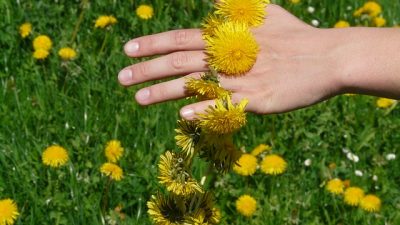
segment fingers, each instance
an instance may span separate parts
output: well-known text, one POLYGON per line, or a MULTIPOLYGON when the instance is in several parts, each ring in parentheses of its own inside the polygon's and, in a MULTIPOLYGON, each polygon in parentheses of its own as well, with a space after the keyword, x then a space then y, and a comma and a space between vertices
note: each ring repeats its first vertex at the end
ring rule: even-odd
POLYGON ((171 54, 147 61, 141 62, 131 66, 127 67, 121 71, 118 75, 118 79, 121 84, 125 86, 141 83, 147 81, 165 78, 171 76, 182 74, 189 74, 189 73, 206 71, 208 70, 207 65, 205 61, 205 54, 201 51, 183 51, 181 52, 176 52, 171 54))
POLYGON ((135 98, 138 103, 142 105, 147 105, 183 98, 188 96, 186 92, 185 85, 186 79, 189 77, 200 77, 201 73, 194 73, 183 77, 169 81, 164 82, 147 87, 140 90, 136 93, 135 98))
MULTIPOLYGON (((188 120, 193 120, 198 118, 198 114, 206 113, 205 112, 205 110, 210 106, 214 106, 215 104, 215 100, 206 100, 208 101, 203 101, 191 104, 183 107, 180 111, 180 116, 185 119, 188 120)), ((235 104, 239 103, 242 99, 246 98, 248 99, 245 95, 239 93, 236 93, 232 94, 232 102, 235 104)), ((254 103, 249 99, 249 103, 246 107, 245 111, 253 111, 256 105, 254 101, 254 103)))
POLYGON ((141 37, 131 40, 124 46, 124 50, 127 55, 133 57, 140 57, 160 54, 164 54, 176 51, 185 50, 199 50, 204 49, 204 42, 202 38, 202 34, 200 29, 186 29, 182 30, 177 30, 160 33, 141 37))

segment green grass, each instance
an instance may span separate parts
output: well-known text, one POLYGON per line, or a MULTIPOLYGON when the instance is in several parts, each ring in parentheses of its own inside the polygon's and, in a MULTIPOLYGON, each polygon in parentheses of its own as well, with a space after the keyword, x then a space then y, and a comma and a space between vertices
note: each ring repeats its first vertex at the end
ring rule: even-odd
MULTIPOLYGON (((120 86, 117 81, 117 74, 120 69, 138 61, 126 57, 122 51, 123 44, 131 38, 178 28, 198 27, 202 18, 211 10, 211 2, 206 0, 92 1, 84 8, 76 1, 59 0, 25 1, 2 0, 0 4, 0 48, 0 199, 11 198, 17 202, 20 214, 15 224, 107 224, 108 218, 118 218, 113 209, 120 204, 126 217, 117 224, 151 224, 146 212, 146 200, 163 187, 157 183, 157 164, 159 155, 167 150, 176 149, 173 132, 178 118, 178 109, 189 101, 183 100, 142 108, 133 101, 133 94, 141 85, 127 89, 120 86), (101 216, 102 198, 107 179, 99 174, 99 167, 105 160, 102 150, 109 139, 119 139, 125 148, 125 154, 120 163, 126 176, 121 182, 113 183, 108 193, 107 219, 101 216), (52 143, 62 145, 69 151, 70 161, 67 166, 57 170, 48 168, 41 163, 41 152, 52 143), (43 62, 36 62, 32 57, 31 40, 39 34, 47 34, 52 38, 54 46, 49 58, 43 62), (150 3, 154 6, 156 14, 154 18, 145 22, 136 18, 134 9, 141 3, 150 3), (107 31, 93 28, 95 19, 102 14, 113 14, 119 22, 107 31), (77 60, 63 64, 57 56, 58 49, 66 45, 72 46, 79 51, 77 60), (19 37, 18 26, 26 21, 32 22, 34 34, 24 41, 19 37), (75 38, 73 34, 81 13, 83 19, 75 38)), ((269 177, 259 172, 251 178, 245 178, 232 173, 217 176, 216 182, 207 182, 207 187, 214 190, 217 206, 221 209, 223 217, 222 224, 330 224, 385 224, 400 225, 400 160, 386 161, 386 153, 395 153, 399 158, 400 136, 400 108, 377 109, 375 105, 376 98, 364 96, 339 96, 318 105, 286 114, 263 116, 249 115, 249 124, 237 134, 235 140, 237 145, 249 151, 259 143, 272 144, 274 153, 281 154, 289 162, 288 171, 281 176, 269 177), (369 193, 375 193, 382 199, 383 205, 381 213, 371 214, 344 205, 342 200, 327 193, 322 185, 331 177, 350 179, 352 184, 362 187, 369 193), (256 197, 258 204, 257 214, 250 219, 243 218, 235 210, 234 202, 240 195, 249 193, 256 197), (357 164, 349 161, 341 149, 349 148, 361 158, 357 164), (355 169, 364 171, 364 177, 354 176, 355 169), (303 163, 307 159, 312 159, 312 165, 306 168, 303 163), (337 163, 336 170, 328 170, 329 163, 337 163), (372 180, 373 175, 379 176, 377 181, 372 180)), ((354 9, 364 3, 360 0, 309 0, 293 6, 284 1, 276 1, 309 24, 312 19, 318 19, 322 27, 331 27, 338 19, 347 19, 356 25, 351 16, 354 9), (308 5, 315 7, 315 13, 307 13, 308 5)), ((388 26, 400 23, 400 2, 391 0, 381 0, 388 26)), ((194 173, 198 179, 205 173, 207 166, 201 162, 196 162, 194 173)))

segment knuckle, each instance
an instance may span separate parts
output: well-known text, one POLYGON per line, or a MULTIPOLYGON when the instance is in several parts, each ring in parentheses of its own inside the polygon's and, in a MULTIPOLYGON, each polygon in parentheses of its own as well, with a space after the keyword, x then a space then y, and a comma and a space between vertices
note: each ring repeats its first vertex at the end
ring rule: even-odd
POLYGON ((163 100, 167 95, 167 90, 163 87, 160 85, 154 85, 149 87, 151 95, 151 102, 159 102, 163 101, 163 100))
POLYGON ((190 58, 188 54, 183 52, 176 52, 178 53, 173 53, 170 58, 171 62, 170 63, 172 67, 176 70, 182 70, 185 66, 186 65, 190 62, 190 58))
POLYGON ((140 63, 133 67, 134 73, 135 74, 139 74, 141 76, 146 77, 148 74, 148 66, 146 62, 141 62, 143 63, 140 63))
POLYGON ((157 42, 153 36, 149 36, 142 42, 144 42, 142 47, 141 45, 142 51, 144 48, 146 52, 155 52, 153 51, 157 50, 157 45, 156 47, 157 42))
POLYGON ((189 33, 187 31, 183 30, 179 30, 174 33, 175 43, 178 46, 182 46, 187 45, 191 38, 190 37, 189 33))

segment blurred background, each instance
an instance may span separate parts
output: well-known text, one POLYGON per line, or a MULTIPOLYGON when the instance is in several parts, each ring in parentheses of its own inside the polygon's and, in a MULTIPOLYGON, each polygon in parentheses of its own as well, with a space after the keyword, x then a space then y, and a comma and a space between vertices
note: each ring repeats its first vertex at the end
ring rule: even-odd
MULTIPOLYGON (((159 155, 167 150, 177 150, 174 135, 179 109, 193 98, 143 108, 134 102, 133 95, 142 85, 124 89, 117 81, 117 73, 124 67, 144 59, 130 59, 123 54, 122 48, 125 42, 135 37, 174 29, 199 27, 203 18, 212 10, 213 2, 209 0, 132 0, 128 1, 86 0, 1 0, 0 8, 0 200, 10 198, 17 204, 19 213, 14 224, 150 224, 146 204, 151 195, 164 190, 157 180, 157 166, 159 155), (123 179, 115 181, 102 174, 99 168, 107 161, 103 151, 110 140, 119 140, 125 151, 118 164, 123 171, 123 179), (42 152, 51 145, 60 145, 68 151, 68 162, 59 168, 43 165, 42 152), (50 40, 52 44, 48 49, 38 48, 32 42, 41 35, 47 35, 36 45, 47 46, 50 40), (143 5, 151 6, 152 11, 139 12, 137 8, 143 5), (59 51, 67 46, 69 50, 59 51)), ((243 177, 233 172, 216 175, 206 179, 205 186, 214 191, 216 206, 221 210, 221 224, 327 224, 331 225, 366 224, 400 225, 400 165, 398 157, 400 142, 400 109, 396 101, 384 100, 375 97, 355 95, 342 95, 312 107, 285 114, 262 116, 248 114, 248 125, 235 135, 235 143, 242 151, 249 152, 261 143, 271 146, 270 152, 282 156, 288 164, 287 170, 280 176, 269 176, 258 170, 253 176, 243 177), (382 202, 381 211, 370 213, 343 203, 343 197, 331 195, 324 186, 331 178, 339 178, 378 196, 382 202), (249 194, 257 200, 257 210, 250 218, 244 217, 236 210, 235 201, 242 194, 249 194)), ((376 0, 382 11, 372 17, 369 12, 355 13, 368 1, 360 0, 281 0, 273 2, 282 6, 307 23, 320 28, 351 26, 370 26, 397 27, 400 23, 400 1, 376 0)), ((208 164, 196 159, 193 175, 199 180, 208 172, 208 164)))

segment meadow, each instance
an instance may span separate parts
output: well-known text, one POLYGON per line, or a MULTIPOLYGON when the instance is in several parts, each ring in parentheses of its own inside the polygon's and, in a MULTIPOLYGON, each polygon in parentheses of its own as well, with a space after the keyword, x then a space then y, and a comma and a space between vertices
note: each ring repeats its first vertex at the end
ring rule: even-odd
MULTIPOLYGON (((118 85, 117 74, 124 67, 144 59, 131 59, 125 56, 122 50, 124 43, 135 37, 174 29, 200 27, 202 20, 212 8, 212 0, 146 0, 134 1, 100 0, 96 1, 82 0, 1 0, 0 6, 0 200, 10 198, 17 204, 19 213, 14 224, 69 224, 153 224, 147 213, 146 202, 156 193, 165 188, 157 181, 159 156, 167 150, 177 150, 174 138, 180 107, 194 100, 187 99, 145 107, 139 106, 134 100, 133 95, 143 84, 128 88, 118 85), (114 139, 119 140, 125 151, 118 164, 123 170, 123 179, 113 182, 100 172, 101 165, 107 161, 104 152, 107 142, 114 139), (54 168, 42 164, 42 153, 49 145, 62 145, 68 152, 69 160, 65 166, 54 168), (32 40, 40 34, 48 35, 54 43, 49 55, 44 61, 33 58, 32 40), (145 21, 137 16, 135 10, 140 4, 150 4, 154 9, 153 17, 145 21), (95 27, 95 20, 102 15, 113 15, 118 22, 104 29, 95 27), (68 46, 78 51, 74 60, 64 61, 58 55, 58 49, 68 46), (19 35, 19 26, 26 22, 32 23, 32 33, 24 39, 19 35)), ((207 174, 205 186, 213 191, 215 202, 221 213, 221 224, 261 224, 354 225, 358 224, 383 225, 400 225, 400 108, 397 103, 383 108, 377 106, 378 97, 355 95, 341 95, 309 108, 278 115, 248 115, 248 124, 234 136, 235 144, 247 153, 260 144, 270 145, 272 153, 282 156, 287 161, 287 170, 279 176, 269 176, 258 170, 253 176, 243 177, 232 171, 226 174, 211 173, 207 164, 199 160, 194 161, 193 172, 198 181, 207 174), (369 212, 345 204, 342 197, 331 194, 324 188, 331 178, 339 178, 378 196, 383 203, 379 212, 369 212), (257 211, 250 217, 243 216, 236 211, 235 202, 242 194, 249 194, 257 200, 257 211), (350 160, 346 151, 351 151, 359 160, 350 160)), ((353 17, 353 12, 364 4, 364 0, 302 0, 296 4, 286 0, 272 1, 282 6, 307 23, 330 29, 340 20, 346 20, 353 26, 372 24, 353 17)), ((400 25, 400 1, 379 0, 387 28, 400 25)))

